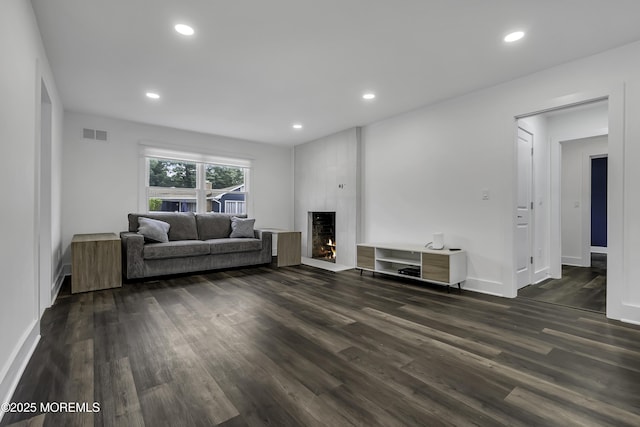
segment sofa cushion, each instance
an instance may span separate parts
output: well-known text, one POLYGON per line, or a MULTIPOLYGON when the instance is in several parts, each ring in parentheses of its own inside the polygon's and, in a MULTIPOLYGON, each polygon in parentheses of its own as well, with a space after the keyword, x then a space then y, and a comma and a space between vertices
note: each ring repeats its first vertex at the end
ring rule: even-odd
POLYGON ((262 248, 262 240, 253 238, 252 239, 244 238, 227 238, 225 239, 213 239, 205 241, 210 245, 210 252, 212 255, 217 254, 241 252, 254 251, 260 251, 262 248))
POLYGON ((143 235, 146 241, 160 243, 169 241, 168 234, 171 225, 166 222, 149 218, 141 217, 137 219, 139 224, 138 232, 143 235))
POLYGON ((239 218, 235 216, 231 218, 231 227, 232 231, 229 237, 234 238, 254 238, 254 227, 255 219, 239 218))
POLYGON ((138 217, 144 217, 159 220, 169 223, 170 227, 168 235, 170 241, 187 240, 198 240, 198 235, 195 214, 191 212, 153 212, 155 213, 141 214, 134 214, 132 213, 128 215, 129 225, 129 231, 136 232, 139 226, 138 217))
POLYGON ((231 215, 222 213, 215 213, 200 214, 196 214, 196 220, 199 238, 202 240, 218 239, 223 238, 228 238, 231 232, 231 215))
POLYGON ((153 243, 145 244, 143 250, 143 255, 144 259, 162 259, 208 255, 210 252, 210 246, 206 242, 189 240, 184 240, 180 241, 172 241, 165 243, 153 243))

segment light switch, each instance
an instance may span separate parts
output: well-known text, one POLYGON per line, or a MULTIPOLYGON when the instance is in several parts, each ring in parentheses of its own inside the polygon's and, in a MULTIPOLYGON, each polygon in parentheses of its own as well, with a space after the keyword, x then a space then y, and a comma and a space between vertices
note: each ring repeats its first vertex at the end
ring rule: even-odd
POLYGON ((483 189, 482 192, 482 200, 489 200, 490 198, 490 194, 488 189, 483 189))

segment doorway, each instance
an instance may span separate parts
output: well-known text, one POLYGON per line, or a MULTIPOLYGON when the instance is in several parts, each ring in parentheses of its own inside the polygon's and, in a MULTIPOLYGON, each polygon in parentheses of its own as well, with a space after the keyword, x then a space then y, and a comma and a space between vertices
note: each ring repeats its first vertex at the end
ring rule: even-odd
POLYGON ((38 286, 39 316, 51 305, 52 297, 53 272, 52 257, 52 199, 51 195, 52 189, 51 185, 52 175, 52 103, 45 82, 41 79, 40 126, 40 139, 36 143, 36 195, 37 217, 36 221, 37 241, 36 253, 37 257, 36 282, 38 286))
POLYGON ((566 265, 562 265, 562 279, 547 279, 543 282, 531 285, 522 289, 517 296, 563 306, 602 313, 606 313, 606 254, 595 254, 591 255, 591 267, 581 267, 566 265))
MULTIPOLYGON (((533 195, 531 204, 530 227, 532 231, 530 259, 533 272, 531 281, 523 287, 516 272, 518 296, 531 298, 573 307, 602 312, 606 312, 606 256, 592 241, 594 227, 606 235, 608 220, 606 216, 606 180, 604 184, 605 196, 595 195, 601 211, 603 203, 605 210, 604 219, 591 204, 593 185, 590 179, 601 177, 603 171, 592 172, 592 162, 600 163, 607 156, 608 114, 608 100, 601 100, 576 106, 557 109, 518 119, 518 128, 524 126, 533 134, 534 151, 531 181, 533 195)), ((522 245, 522 237, 516 232, 516 252, 522 245)), ((518 184, 518 207, 520 203, 522 184, 518 184)), ((522 162, 519 158, 516 166, 520 170, 522 162)), ((602 190, 602 181, 597 181, 602 190)))

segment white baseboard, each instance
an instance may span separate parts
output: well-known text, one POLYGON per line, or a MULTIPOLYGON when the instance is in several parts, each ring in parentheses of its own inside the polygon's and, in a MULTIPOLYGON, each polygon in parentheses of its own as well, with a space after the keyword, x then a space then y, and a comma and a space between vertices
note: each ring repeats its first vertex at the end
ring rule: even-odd
POLYGON ((621 309, 619 313, 619 318, 614 317, 610 317, 610 313, 607 311, 607 317, 615 319, 625 323, 636 325, 640 325, 640 305, 635 304, 623 303, 621 309))
POLYGON ((54 285, 52 289, 51 298, 51 305, 53 305, 58 295, 65 278, 64 269, 65 271, 64 265, 61 265, 56 276, 56 279, 54 285))
POLYGON ((549 269, 550 268, 544 268, 534 273, 533 281, 533 285, 541 282, 549 278, 550 278, 549 269))
POLYGON ((503 283, 499 282, 485 280, 471 277, 467 277, 462 287, 465 290, 467 290, 500 297, 505 297, 504 288, 503 283))
POLYGON ((593 253, 604 254, 608 254, 608 249, 607 247, 591 246, 590 250, 592 254, 593 253))
MULTIPOLYGON (((11 354, 9 360, 3 369, 0 381, 0 403, 10 402, 20 379, 40 339, 39 319, 34 321, 24 333, 22 338, 11 354)), ((0 411, 0 422, 5 412, 0 411)))
POLYGON ((588 265, 585 265, 582 258, 578 257, 567 257, 563 256, 561 260, 562 264, 564 265, 582 267, 588 267, 588 265))

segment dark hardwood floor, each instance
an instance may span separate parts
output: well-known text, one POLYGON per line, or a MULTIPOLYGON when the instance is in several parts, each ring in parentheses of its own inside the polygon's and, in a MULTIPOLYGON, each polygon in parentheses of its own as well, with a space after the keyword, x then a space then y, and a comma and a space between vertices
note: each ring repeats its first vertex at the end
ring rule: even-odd
POLYGON ((603 315, 522 299, 502 299, 465 291, 447 293, 444 288, 350 271, 335 274, 307 267, 274 268, 259 267, 126 285, 120 289, 61 296, 43 318, 41 340, 17 388, 12 402, 99 402, 99 413, 6 413, 1 424, 20 426, 329 426, 472 425, 489 426, 640 426, 640 327, 607 320, 603 315))
POLYGON ((549 279, 537 284, 528 286, 519 290, 517 296, 555 304, 603 313, 606 311, 606 278, 607 254, 591 253, 591 267, 562 266, 562 279, 549 279))

